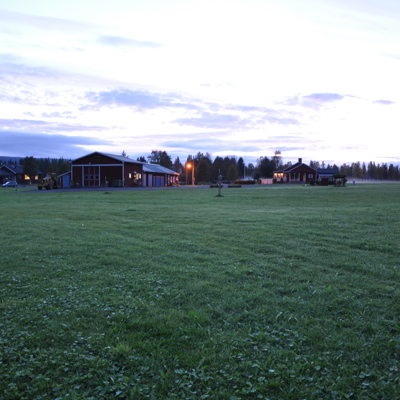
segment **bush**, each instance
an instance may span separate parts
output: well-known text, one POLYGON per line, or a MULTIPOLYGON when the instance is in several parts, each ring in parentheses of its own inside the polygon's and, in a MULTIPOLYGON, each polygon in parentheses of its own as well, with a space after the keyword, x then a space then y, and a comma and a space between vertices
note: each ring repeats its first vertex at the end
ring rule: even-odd
POLYGON ((253 180, 237 180, 233 181, 233 184, 236 185, 248 185, 255 184, 255 181, 253 180))

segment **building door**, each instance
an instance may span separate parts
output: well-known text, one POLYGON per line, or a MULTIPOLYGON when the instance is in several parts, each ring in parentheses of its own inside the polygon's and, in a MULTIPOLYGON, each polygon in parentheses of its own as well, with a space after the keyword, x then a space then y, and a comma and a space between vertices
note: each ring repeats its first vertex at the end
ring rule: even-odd
POLYGON ((63 187, 65 188, 69 188, 70 186, 70 175, 68 174, 66 175, 64 175, 63 178, 63 187))
POLYGON ((157 187, 161 186, 161 177, 157 176, 156 176, 152 179, 154 179, 153 186, 157 187))
POLYGON ((100 185, 100 167, 98 166, 85 166, 84 169, 84 182, 83 186, 86 187, 99 187, 100 185))

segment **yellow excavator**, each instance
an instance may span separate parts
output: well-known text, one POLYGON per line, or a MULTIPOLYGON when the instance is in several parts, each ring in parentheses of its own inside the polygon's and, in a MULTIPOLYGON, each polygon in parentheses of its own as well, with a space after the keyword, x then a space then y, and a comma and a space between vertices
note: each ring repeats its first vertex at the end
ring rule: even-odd
POLYGON ((60 188, 59 187, 56 177, 50 174, 49 174, 44 178, 39 180, 38 185, 38 189, 41 190, 44 188, 47 190, 56 189, 60 188))

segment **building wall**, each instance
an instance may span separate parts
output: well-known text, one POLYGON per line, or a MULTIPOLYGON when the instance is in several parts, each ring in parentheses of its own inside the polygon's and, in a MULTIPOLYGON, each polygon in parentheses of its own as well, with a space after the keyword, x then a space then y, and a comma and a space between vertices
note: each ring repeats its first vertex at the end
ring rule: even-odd
POLYGON ((132 187, 135 186, 142 186, 143 172, 143 168, 142 164, 137 164, 125 163, 124 170, 124 186, 132 187))
POLYGON ((114 182, 118 186, 135 186, 139 184, 142 172, 142 164, 128 163, 123 163, 111 158, 96 153, 76 160, 76 165, 72 164, 71 169, 72 180, 74 185, 86 187, 110 187, 114 186, 114 182))
POLYGON ((93 153, 89 155, 76 160, 71 164, 71 178, 74 185, 88 187, 93 187, 114 186, 114 182, 119 184, 116 186, 124 186, 128 187, 139 186, 164 186, 177 181, 177 179, 174 175, 170 175, 166 173, 143 173, 143 164, 132 162, 123 162, 113 158, 97 153, 93 153))

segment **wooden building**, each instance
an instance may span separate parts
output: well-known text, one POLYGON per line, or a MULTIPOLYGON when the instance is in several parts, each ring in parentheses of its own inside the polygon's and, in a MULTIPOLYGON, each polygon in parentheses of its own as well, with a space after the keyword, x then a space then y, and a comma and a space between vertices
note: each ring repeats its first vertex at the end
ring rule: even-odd
POLYGON ((23 185, 24 184, 34 183, 41 179, 44 175, 39 169, 36 174, 31 176, 24 174, 22 165, 2 165, 0 168, 0 185, 8 181, 15 181, 19 184, 23 185))
POLYGON ((121 155, 116 155, 105 153, 95 152, 71 161, 71 174, 70 178, 65 174, 59 177, 63 179, 64 187, 68 187, 66 185, 81 187, 122 187, 145 186, 166 186, 178 182, 179 174, 171 170, 156 164, 151 164, 131 159, 121 155))
POLYGON ((307 165, 302 162, 302 158, 299 158, 297 163, 281 170, 274 171, 274 181, 281 183, 307 183, 311 180, 317 180, 317 170, 307 165))

